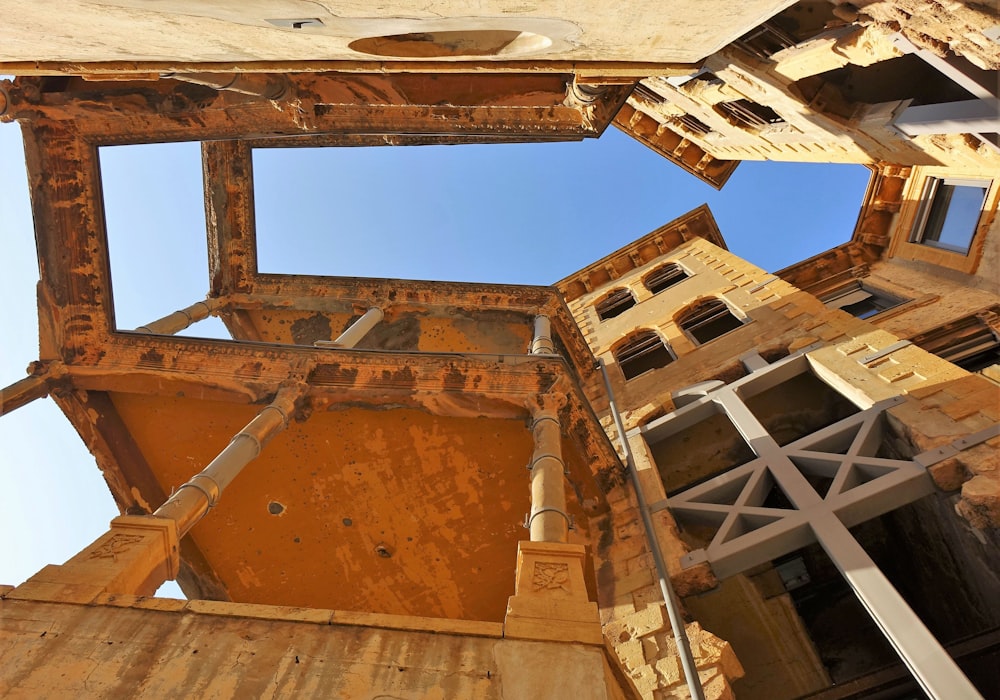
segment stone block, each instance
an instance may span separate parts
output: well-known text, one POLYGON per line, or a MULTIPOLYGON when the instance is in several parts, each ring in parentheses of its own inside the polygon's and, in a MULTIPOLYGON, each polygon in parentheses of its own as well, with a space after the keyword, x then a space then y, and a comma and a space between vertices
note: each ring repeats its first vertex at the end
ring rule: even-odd
POLYGON ((950 457, 928 468, 928 470, 937 487, 945 491, 954 491, 959 489, 969 476, 969 473, 963 461, 957 457, 950 457))
POLYGON ((50 581, 30 579, 6 594, 4 599, 61 602, 79 604, 91 604, 102 592, 102 588, 96 585, 81 583, 51 582, 50 581))
POLYGON ((567 642, 603 646, 604 640, 594 604, 594 622, 577 622, 560 620, 525 618, 509 616, 505 619, 504 628, 504 637, 511 639, 523 639, 567 642))
POLYGON ((189 601, 185 600, 120 594, 104 594, 99 596, 94 600, 95 604, 113 607, 131 608, 147 610, 156 610, 166 612, 180 612, 186 609, 189 601))
POLYGON ((509 599, 504 624, 504 636, 513 638, 568 641, 603 645, 603 636, 597 604, 589 601, 583 574, 585 550, 581 545, 541 542, 519 542, 515 595, 509 599))
POLYGON ((632 573, 617 577, 615 581, 615 587, 616 593, 623 594, 627 592, 632 592, 642 588, 650 586, 654 584, 653 572, 649 569, 640 569, 632 573))
POLYGON ((978 413, 980 409, 980 404, 971 399, 957 400, 942 406, 940 410, 946 415, 954 420, 958 421, 978 413))
POLYGON ((270 620, 282 620, 323 624, 329 624, 334 613, 329 610, 304 608, 296 607, 238 603, 222 601, 193 600, 188 602, 187 609, 192 613, 270 620))
POLYGON ((956 507, 959 513, 968 520, 970 524, 979 529, 995 528, 1000 527, 1000 475, 995 473, 978 475, 963 484, 962 489, 962 499, 956 507))
POLYGON ((647 636, 670 628, 668 615, 664 606, 650 606, 641 611, 635 611, 605 626, 606 636, 611 640, 622 642, 647 636))

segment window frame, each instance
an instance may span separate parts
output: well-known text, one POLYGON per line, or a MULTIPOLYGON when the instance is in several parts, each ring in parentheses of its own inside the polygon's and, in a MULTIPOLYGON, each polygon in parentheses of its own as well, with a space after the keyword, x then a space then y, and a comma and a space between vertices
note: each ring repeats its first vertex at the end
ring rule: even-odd
POLYGON ((628 287, 618 287, 611 290, 594 302, 593 307, 600 321, 604 322, 610 320, 619 316, 638 303, 632 290, 628 287), (608 316, 602 311, 602 305, 609 304, 605 311, 615 311, 608 316), (626 306, 622 306, 626 300, 626 295, 632 302, 626 306), (619 294, 621 298, 612 302, 612 298, 619 294))
POLYGON ((983 369, 1000 363, 1000 331, 995 326, 995 320, 1000 312, 1000 305, 990 307, 911 337, 911 342, 938 357, 970 372, 979 372, 983 369), (990 318, 995 319, 992 324, 990 318), (996 361, 990 360, 995 357, 996 361))
POLYGON ((826 308, 843 310, 858 319, 869 320, 887 311, 895 309, 911 300, 899 296, 886 291, 876 286, 871 285, 860 279, 853 279, 846 283, 817 297, 826 308), (888 302, 890 304, 883 306, 875 304, 877 311, 866 315, 857 315, 845 308, 870 299, 888 302), (851 295, 861 293, 868 295, 854 301, 836 304, 834 303, 851 295))
MULTIPOLYGON (((990 179, 982 178, 937 176, 929 175, 924 182, 914 222, 910 230, 908 242, 957 254, 965 257, 970 256, 989 197, 993 183, 990 179), (964 249, 938 240, 927 238, 927 227, 930 222, 930 217, 942 186, 983 188, 984 192, 979 207, 979 213, 968 237, 968 242, 964 249)), ((936 236, 942 235, 940 229, 936 236)))
POLYGON ((667 262, 657 266, 652 270, 643 276, 641 281, 643 286, 650 294, 655 295, 674 287, 680 284, 687 279, 691 278, 692 274, 680 264, 676 262, 667 262), (672 272, 671 279, 678 274, 683 276, 679 279, 654 291, 650 284, 650 279, 657 276, 661 276, 663 272, 669 269, 672 272))
POLYGON ((656 369, 668 366, 677 360, 677 356, 667 341, 655 329, 635 329, 611 348, 612 355, 625 380, 629 381, 644 375, 656 369), (625 369, 630 363, 661 349, 670 357, 668 362, 653 367, 649 367, 635 374, 629 374, 625 369), (622 358, 623 351, 631 353, 628 357, 622 358), (645 343, 646 347, 640 347, 641 343, 645 343), (656 341, 655 345, 650 341, 656 341))
MULTIPOLYGON (((907 178, 907 182, 901 196, 901 206, 896 222, 892 224, 891 239, 887 257, 920 262, 954 270, 964 274, 976 276, 1000 201, 1000 178, 995 173, 981 170, 962 170, 940 166, 914 166, 907 178), (972 241, 969 252, 965 255, 942 248, 911 241, 912 234, 918 221, 918 212, 924 199, 928 177, 942 179, 990 182, 989 188, 972 241)), ((871 211, 872 203, 869 199, 863 210, 859 222, 871 211)))
MULTIPOLYGON (((674 316, 674 321, 687 338, 697 346, 702 346, 734 331, 738 330, 747 323, 747 319, 736 314, 726 300, 719 297, 708 297, 693 302, 687 305, 674 316), (690 315, 692 310, 702 306, 707 306, 711 304, 717 304, 736 321, 739 325, 704 341, 700 340, 685 323, 684 318, 690 315)), ((695 328, 699 328, 718 318, 719 314, 717 313, 709 318, 698 322, 695 328)))

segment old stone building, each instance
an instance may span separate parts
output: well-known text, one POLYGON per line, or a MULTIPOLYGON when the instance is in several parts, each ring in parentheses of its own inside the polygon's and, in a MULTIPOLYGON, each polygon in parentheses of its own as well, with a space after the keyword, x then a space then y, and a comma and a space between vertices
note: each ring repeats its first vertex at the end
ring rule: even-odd
POLYGON ((92 3, 79 0, 58 8, 10 2, 0 34, 0 71, 20 76, 0 84, 0 118, 23 127, 39 261, 39 356, 24 379, 2 391, 3 413, 49 395, 88 445, 122 513, 93 545, 2 592, 0 692, 11 697, 143 695, 402 697, 758 698, 973 697, 998 695, 1000 564, 1000 323, 997 118, 998 17, 976 4, 897 0, 863 3, 640 3, 626 10, 588 2, 546 9, 492 1, 470 18, 458 3, 385 8, 317 3, 92 3), (564 140, 596 137, 612 123, 694 175, 720 188, 744 158, 864 163, 873 175, 852 236, 831 251, 771 274, 731 254, 707 206, 696 209, 549 287, 296 276, 258 271, 251 150, 278 147, 564 140), (202 142, 210 267, 207 298, 136 330, 116 325, 97 147, 177 140, 202 142), (174 335, 209 315, 223 319, 232 339, 216 341, 174 335), (176 577, 190 600, 155 598, 160 583, 176 577))

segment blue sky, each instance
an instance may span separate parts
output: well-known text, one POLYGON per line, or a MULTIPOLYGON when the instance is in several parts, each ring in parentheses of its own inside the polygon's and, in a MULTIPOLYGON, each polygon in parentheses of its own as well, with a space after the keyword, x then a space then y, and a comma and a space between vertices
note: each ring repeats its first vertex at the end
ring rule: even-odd
MULTIPOLYGON (((869 175, 865 167, 744 162, 719 193, 611 127, 600 140, 560 144, 268 150, 254 153, 255 191, 261 270, 272 272, 549 284, 707 201, 732 251, 771 272, 849 239, 869 175)), ((207 269, 199 144, 157 145, 101 149, 117 322, 122 329, 138 326, 205 297, 207 269)), ((63 562, 102 533, 117 511, 91 455, 53 402, 41 399, 0 419, 0 526, 6 534, 0 558, 0 584, 18 584, 46 564, 63 562)), ((4 310, 0 333, 0 383, 7 385, 21 378, 38 353, 34 289, 38 276, 20 133, 16 125, 0 124, 0 287, 4 310)), ((184 334, 217 337, 223 329, 215 319, 200 323, 184 334)), ((163 588, 162 594, 180 596, 176 588, 163 588)))

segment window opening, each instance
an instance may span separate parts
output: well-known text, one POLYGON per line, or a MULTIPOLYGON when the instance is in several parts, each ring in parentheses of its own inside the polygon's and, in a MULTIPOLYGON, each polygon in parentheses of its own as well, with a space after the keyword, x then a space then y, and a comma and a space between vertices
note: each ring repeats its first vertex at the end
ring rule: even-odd
POLYGON ((796 45, 796 40, 772 22, 765 22, 744 35, 734 42, 734 45, 762 59, 769 59, 773 54, 796 45))
POLYGON ((603 320, 607 320, 616 317, 628 309, 635 305, 636 301, 631 291, 626 288, 620 288, 612 291, 594 305, 599 317, 603 320))
POLYGON ((831 26, 836 26, 838 19, 834 14, 834 6, 829 2, 805 0, 797 3, 751 30, 735 41, 734 45, 762 59, 767 59, 777 52, 804 42, 826 31, 831 26))
POLYGON ((925 350, 970 372, 977 372, 995 364, 1000 364, 1000 334, 990 326, 986 319, 987 315, 994 318, 1000 313, 1000 307, 992 307, 983 313, 966 317, 942 327, 913 337, 912 342, 925 350))
MULTIPOLYGON (((204 299, 208 288, 208 255, 205 242, 206 230, 204 196, 200 174, 202 169, 200 142, 179 142, 99 147, 98 151, 105 224, 110 264, 115 327, 119 330, 133 330, 204 299), (170 236, 155 236, 150 221, 170 221, 170 236), (174 184, 164 188, 165 180, 174 184)), ((177 335, 229 339, 230 335, 219 318, 212 316, 192 325, 177 335)))
POLYGON ((917 243, 967 255, 972 243, 990 184, 986 181, 951 178, 927 178, 911 240, 917 243))
POLYGON ((827 308, 842 310, 858 318, 866 319, 903 303, 907 300, 895 296, 857 280, 853 280, 848 284, 843 286, 819 297, 827 308))
POLYGON ((631 95, 636 98, 654 105, 658 105, 663 103, 666 101, 664 97, 641 82, 636 85, 631 95))
MULTIPOLYGON (((756 455, 725 413, 717 411, 713 405, 706 405, 691 420, 691 424, 661 437, 649 437, 650 452, 662 480, 666 493, 670 495, 717 476, 754 459, 756 455)), ((736 488, 732 499, 733 503, 740 490, 736 488)))
POLYGON ((643 284, 651 293, 656 294, 679 283, 688 277, 685 270, 675 263, 669 263, 658 268, 646 276, 643 280, 643 284))
POLYGON ((710 126, 694 116, 689 114, 685 114, 677 118, 676 121, 681 127, 693 133, 701 135, 706 135, 712 131, 710 126))
POLYGON ((628 338, 613 350, 613 354, 626 380, 634 378, 648 371, 665 366, 674 361, 674 356, 657 333, 651 330, 640 332, 628 338))
POLYGON ((733 315, 726 303, 718 299, 712 299, 697 303, 682 313, 678 318, 677 322, 684 331, 698 344, 706 343, 741 326, 742 321, 733 315))
POLYGON ((779 114, 769 107, 744 99, 727 102, 721 102, 714 108, 731 123, 737 126, 749 129, 758 129, 772 124, 783 123, 784 119, 779 114))
POLYGON ((858 407, 812 373, 807 372, 798 375, 771 388, 744 399, 747 406, 778 444, 784 446, 858 412, 858 407))

